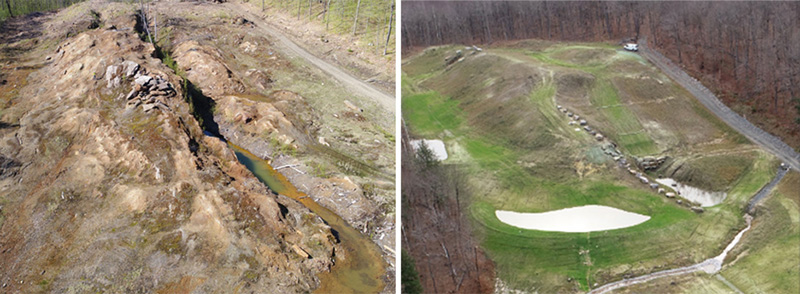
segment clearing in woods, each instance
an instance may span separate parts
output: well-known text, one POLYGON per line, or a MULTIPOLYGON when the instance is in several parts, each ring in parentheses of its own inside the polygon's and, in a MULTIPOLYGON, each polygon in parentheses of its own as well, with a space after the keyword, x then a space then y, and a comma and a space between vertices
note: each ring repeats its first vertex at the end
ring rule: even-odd
MULTIPOLYGON (((614 44, 566 44, 537 41, 524 41, 476 52, 461 46, 432 47, 402 61, 402 112, 407 127, 415 137, 444 140, 449 157, 442 164, 459 164, 467 171, 474 196, 467 209, 483 246, 497 265, 498 277, 509 288, 546 293, 586 291, 603 284, 656 271, 690 265, 718 255, 745 224, 742 215, 748 200, 776 174, 777 160, 720 121, 685 90, 637 54, 621 51, 614 44), (497 209, 530 214, 586 205, 602 205, 652 217, 639 225, 614 230, 583 233, 545 232, 514 227, 497 220, 497 209), (729 195, 723 202, 697 214, 689 208, 697 205, 680 198, 667 198, 629 173, 628 168, 608 154, 610 141, 616 144, 623 157, 636 171, 635 157, 669 156, 659 168, 646 171, 643 175, 651 180, 666 176, 688 185, 729 195), (606 138, 599 141, 557 108, 559 106, 587 121, 588 126, 606 138), (445 58, 455 55, 460 49, 464 57, 448 65, 445 58)), ((796 266, 781 263, 778 267, 760 268, 754 263, 727 265, 741 254, 744 246, 758 246, 760 254, 771 256, 777 253, 764 244, 796 236, 765 229, 764 222, 775 221, 791 227, 790 218, 756 216, 753 227, 729 256, 721 275, 739 288, 772 289, 763 285, 779 284, 780 289, 799 290, 777 271, 797 274, 796 266), (759 271, 752 276, 739 269, 745 267, 759 271)), ((782 192, 766 200, 763 211, 784 215, 789 212, 781 207, 797 209, 797 200, 789 201, 782 192)), ((708 277, 702 282, 725 286, 719 279, 708 277)))

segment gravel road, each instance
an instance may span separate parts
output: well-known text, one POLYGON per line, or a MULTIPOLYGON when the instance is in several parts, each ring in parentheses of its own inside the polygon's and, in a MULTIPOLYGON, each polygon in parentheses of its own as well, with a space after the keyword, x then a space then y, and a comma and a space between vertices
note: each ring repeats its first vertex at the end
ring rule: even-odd
MULTIPOLYGON (((395 112, 395 96, 382 92, 366 82, 355 77, 334 65, 312 54, 291 40, 282 33, 260 17, 250 12, 245 7, 241 7, 235 12, 245 15, 247 19, 255 23, 257 28, 268 35, 272 36, 274 41, 291 54, 304 59, 332 77, 349 89, 355 93, 374 99, 387 111, 393 115, 395 112)), ((245 5, 236 3, 230 5, 245 5)))
POLYGON ((751 123, 744 118, 733 111, 725 105, 709 90, 698 81, 687 74, 668 59, 655 50, 649 50, 646 44, 646 40, 642 40, 640 47, 640 54, 659 68, 676 82, 685 88, 713 113, 730 126, 752 141, 775 155, 784 162, 796 170, 800 170, 800 154, 780 139, 764 131, 751 123))
POLYGON ((661 271, 633 278, 623 280, 603 285, 590 291, 588 294, 600 294, 637 284, 646 282, 660 278, 685 274, 701 271, 709 274, 713 274, 720 271, 724 260, 730 250, 740 241, 743 234, 751 228, 752 217, 746 213, 745 218, 747 223, 747 227, 738 233, 736 237, 732 240, 721 254, 715 257, 707 259, 703 262, 688 266, 679 268, 661 271))

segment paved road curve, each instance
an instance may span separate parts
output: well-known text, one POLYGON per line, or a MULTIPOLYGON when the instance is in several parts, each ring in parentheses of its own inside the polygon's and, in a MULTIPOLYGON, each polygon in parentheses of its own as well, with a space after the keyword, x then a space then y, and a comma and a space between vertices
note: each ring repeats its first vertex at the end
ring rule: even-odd
MULTIPOLYGON (((395 112, 395 100, 394 95, 390 95, 379 90, 367 83, 357 78, 335 66, 310 53, 292 41, 278 30, 258 16, 250 12, 244 7, 240 7, 235 13, 246 14, 246 18, 257 24, 257 28, 269 35, 282 47, 288 50, 292 54, 306 60, 341 83, 347 88, 359 94, 373 99, 387 111, 393 115, 395 112)), ((236 3, 231 5, 245 5, 236 3)))
POLYGON ((800 170, 800 155, 792 148, 778 138, 764 131, 751 123, 741 116, 737 114, 725 105, 709 90, 698 81, 687 74, 668 59, 659 53, 653 50, 649 50, 646 45, 646 40, 643 39, 640 49, 641 55, 646 58, 668 75, 676 82, 685 88, 713 113, 730 126, 752 141, 775 155, 784 162, 796 170, 800 170))

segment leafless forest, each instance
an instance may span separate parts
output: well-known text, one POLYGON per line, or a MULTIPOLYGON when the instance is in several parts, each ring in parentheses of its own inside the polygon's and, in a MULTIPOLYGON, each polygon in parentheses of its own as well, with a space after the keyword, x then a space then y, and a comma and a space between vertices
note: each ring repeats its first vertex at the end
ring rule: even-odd
POLYGON ((800 2, 534 2, 412 2, 403 2, 402 48, 407 52, 433 45, 457 43, 468 44, 499 44, 522 39, 541 39, 557 41, 621 41, 628 38, 646 38, 649 45, 676 62, 714 91, 732 108, 766 130, 781 137, 794 148, 800 147, 800 2))
MULTIPOLYGON (((403 139, 402 170, 402 245, 404 253, 408 252, 415 261, 419 280, 425 292, 438 293, 490 293, 494 286, 494 265, 478 246, 479 242, 473 237, 469 222, 462 208, 466 206, 470 192, 465 177, 458 171, 458 166, 433 164, 429 161, 421 160, 417 157, 404 135, 403 139)), ((420 290, 404 289, 403 293, 413 293, 420 290)))

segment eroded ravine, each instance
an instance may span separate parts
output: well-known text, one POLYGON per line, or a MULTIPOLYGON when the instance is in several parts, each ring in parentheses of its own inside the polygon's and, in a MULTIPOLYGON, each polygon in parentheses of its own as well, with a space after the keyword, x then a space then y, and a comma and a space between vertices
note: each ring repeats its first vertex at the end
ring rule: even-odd
MULTIPOLYGON (((327 272, 319 274, 320 286, 315 293, 376 293, 382 291, 384 287, 383 275, 386 271, 386 265, 379 249, 369 238, 350 226, 344 219, 332 211, 318 204, 310 197, 293 186, 286 177, 278 172, 267 162, 251 153, 245 149, 228 142, 229 147, 234 151, 239 162, 246 166, 254 175, 275 193, 286 196, 299 202, 318 216, 331 227, 333 235, 337 237, 340 245, 344 252, 335 252, 334 266, 327 272)), ((213 107, 215 98, 204 94, 204 90, 210 89, 195 85, 196 80, 183 76, 188 93, 188 99, 192 105, 193 114, 200 122, 205 132, 212 136, 224 139, 219 130, 219 126, 214 120, 213 107)), ((163 62, 165 57, 174 55, 175 51, 167 54, 166 50, 158 53, 163 62)), ((180 65, 180 60, 174 63, 176 72, 180 65)))
POLYGON ((333 230, 345 252, 337 252, 335 264, 331 271, 319 275, 321 286, 314 292, 319 293, 378 293, 384 288, 383 276, 385 265, 379 249, 371 240, 349 225, 339 216, 330 210, 320 205, 307 195, 301 192, 290 183, 287 178, 277 171, 265 161, 246 150, 233 144, 228 144, 235 152, 238 160, 243 164, 260 180, 276 193, 289 197, 301 203, 324 220, 333 230))

